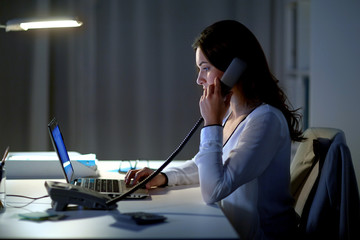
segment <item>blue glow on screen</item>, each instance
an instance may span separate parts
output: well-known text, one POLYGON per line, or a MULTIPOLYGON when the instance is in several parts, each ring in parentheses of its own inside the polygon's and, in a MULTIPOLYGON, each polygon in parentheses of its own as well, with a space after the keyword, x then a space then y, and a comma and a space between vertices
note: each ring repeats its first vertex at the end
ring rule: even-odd
POLYGON ((52 131, 52 132, 54 139, 55 144, 59 155, 59 157, 62 163, 66 177, 68 182, 70 182, 73 174, 73 168, 70 161, 64 142, 58 126, 56 126, 52 131))

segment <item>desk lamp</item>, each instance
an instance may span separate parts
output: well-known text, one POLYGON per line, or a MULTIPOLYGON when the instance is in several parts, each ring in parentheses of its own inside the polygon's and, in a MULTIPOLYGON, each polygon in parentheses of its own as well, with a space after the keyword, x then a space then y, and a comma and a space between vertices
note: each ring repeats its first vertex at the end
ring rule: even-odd
POLYGON ((47 18, 39 19, 33 18, 29 18, 27 19, 15 19, 7 21, 6 25, 0 25, 0 28, 5 28, 6 32, 13 31, 26 31, 30 29, 39 29, 58 28, 79 27, 83 24, 79 21, 73 18, 47 18))

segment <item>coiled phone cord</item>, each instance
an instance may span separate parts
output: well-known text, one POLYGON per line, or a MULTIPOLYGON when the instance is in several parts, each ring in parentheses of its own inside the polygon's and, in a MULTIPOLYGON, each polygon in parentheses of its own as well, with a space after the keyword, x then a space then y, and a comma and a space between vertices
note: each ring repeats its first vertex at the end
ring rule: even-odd
POLYGON ((122 194, 119 196, 107 201, 106 204, 109 206, 115 203, 124 199, 128 196, 144 186, 164 169, 176 156, 183 148, 190 139, 195 132, 203 121, 203 120, 202 116, 195 124, 193 127, 180 144, 175 150, 159 168, 150 175, 133 187, 126 192, 122 194))

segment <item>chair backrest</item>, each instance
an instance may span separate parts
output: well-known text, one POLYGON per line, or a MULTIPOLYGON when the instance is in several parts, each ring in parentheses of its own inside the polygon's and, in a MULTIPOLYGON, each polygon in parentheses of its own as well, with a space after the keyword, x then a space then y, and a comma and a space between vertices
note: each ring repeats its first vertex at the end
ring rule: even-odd
POLYGON ((310 128, 304 134, 307 140, 300 144, 296 154, 291 165, 291 185, 292 193, 295 199, 295 209, 300 217, 299 230, 300 238, 309 240, 316 239, 339 239, 343 240, 360 239, 360 198, 355 173, 352 162, 350 151, 346 143, 345 135, 343 131, 337 129, 325 128, 310 128))
POLYGON ((299 145, 290 167, 291 178, 290 189, 295 201, 295 210, 300 217, 302 216, 303 209, 313 188, 316 183, 321 167, 321 163, 320 159, 325 157, 327 149, 330 145, 330 143, 337 134, 342 132, 341 130, 332 128, 308 128, 304 133, 305 141, 299 144, 299 145), (314 154, 317 152, 324 153, 317 156, 314 154), (314 147, 321 148, 315 151, 314 147))

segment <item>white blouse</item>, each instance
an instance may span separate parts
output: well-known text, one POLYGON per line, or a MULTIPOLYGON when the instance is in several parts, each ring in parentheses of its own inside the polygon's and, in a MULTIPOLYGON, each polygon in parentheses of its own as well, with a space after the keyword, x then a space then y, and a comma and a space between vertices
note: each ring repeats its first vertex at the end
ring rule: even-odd
POLYGON ((242 239, 265 239, 264 232, 268 235, 272 233, 276 234, 295 225, 295 213, 293 209, 293 200, 289 192, 290 176, 290 161, 291 141, 286 120, 281 111, 267 104, 263 104, 250 113, 239 125, 223 147, 223 126, 205 126, 201 131, 199 152, 193 159, 185 162, 182 166, 170 168, 164 170, 168 178, 168 186, 199 183, 204 201, 209 204, 219 202, 224 212, 242 239))

